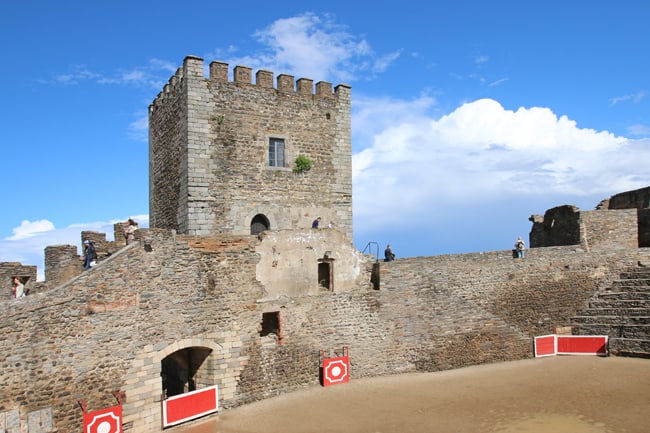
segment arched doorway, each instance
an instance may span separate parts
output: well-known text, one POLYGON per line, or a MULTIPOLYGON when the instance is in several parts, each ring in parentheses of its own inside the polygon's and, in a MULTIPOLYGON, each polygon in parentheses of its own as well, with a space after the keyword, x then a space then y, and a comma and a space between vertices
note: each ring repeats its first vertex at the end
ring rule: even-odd
POLYGON ((270 230, 270 223, 268 219, 265 215, 261 214, 257 214, 251 221, 251 234, 254 235, 258 234, 266 230, 270 230))
POLYGON ((189 347, 174 352, 162 359, 161 364, 162 390, 164 396, 168 397, 196 390, 198 383, 200 389, 201 381, 207 379, 207 373, 208 367, 206 361, 213 349, 202 347, 189 347))

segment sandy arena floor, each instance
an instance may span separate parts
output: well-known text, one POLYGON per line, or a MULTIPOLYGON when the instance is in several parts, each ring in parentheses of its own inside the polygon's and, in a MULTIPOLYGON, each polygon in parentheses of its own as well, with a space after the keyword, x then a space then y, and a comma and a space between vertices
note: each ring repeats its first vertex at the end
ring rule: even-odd
POLYGON ((169 430, 181 433, 488 433, 650 433, 650 359, 580 356, 559 356, 472 367, 435 373, 416 373, 368 379, 351 379, 349 383, 325 387, 318 386, 222 412, 217 415, 169 430))

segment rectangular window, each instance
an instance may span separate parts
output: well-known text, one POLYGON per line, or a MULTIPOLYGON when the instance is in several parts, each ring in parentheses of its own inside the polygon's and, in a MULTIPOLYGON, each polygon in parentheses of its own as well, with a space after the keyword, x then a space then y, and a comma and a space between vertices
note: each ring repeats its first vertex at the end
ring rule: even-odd
POLYGON ((272 167, 284 167, 284 140, 277 138, 269 138, 268 165, 272 167))

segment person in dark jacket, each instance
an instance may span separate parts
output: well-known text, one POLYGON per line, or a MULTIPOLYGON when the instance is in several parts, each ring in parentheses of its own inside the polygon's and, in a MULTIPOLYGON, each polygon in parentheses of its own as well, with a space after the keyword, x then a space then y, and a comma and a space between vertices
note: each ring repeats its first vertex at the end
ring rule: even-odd
POLYGON ((83 256, 84 264, 84 268, 87 270, 91 268, 96 262, 97 258, 97 254, 93 242, 89 240, 84 240, 84 252, 83 256))
POLYGON ((394 260, 395 259, 395 255, 392 251, 390 244, 388 244, 386 248, 384 253, 385 257, 384 261, 386 262, 390 262, 394 260))

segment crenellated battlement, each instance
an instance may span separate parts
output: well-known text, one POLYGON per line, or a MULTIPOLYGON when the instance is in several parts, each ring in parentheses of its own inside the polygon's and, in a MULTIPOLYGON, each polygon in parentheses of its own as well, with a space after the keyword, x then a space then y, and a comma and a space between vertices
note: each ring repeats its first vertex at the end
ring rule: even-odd
POLYGON ((241 65, 234 66, 232 73, 232 82, 229 78, 229 64, 219 61, 213 61, 209 64, 207 78, 204 73, 204 59, 194 56, 187 56, 184 60, 183 66, 178 68, 176 72, 169 80, 150 106, 150 110, 156 109, 157 105, 171 95, 178 91, 184 81, 190 79, 198 79, 216 83, 228 83, 234 85, 247 85, 254 86, 264 89, 274 89, 279 92, 292 93, 303 97, 324 98, 337 98, 341 92, 349 92, 350 86, 346 84, 339 84, 333 89, 332 83, 324 81, 318 81, 314 86, 314 80, 307 78, 300 78, 296 80, 293 75, 283 74, 278 74, 274 88, 274 72, 262 69, 258 70, 255 74, 255 80, 253 84, 253 68, 241 65))

